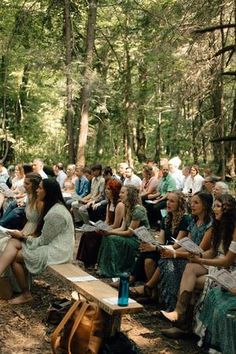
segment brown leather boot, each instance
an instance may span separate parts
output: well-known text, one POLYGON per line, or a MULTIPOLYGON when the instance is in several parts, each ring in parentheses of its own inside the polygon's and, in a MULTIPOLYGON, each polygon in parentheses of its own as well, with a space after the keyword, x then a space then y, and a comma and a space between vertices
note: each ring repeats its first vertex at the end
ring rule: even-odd
POLYGON ((192 333, 192 322, 194 310, 194 306, 190 302, 192 297, 192 293, 190 292, 184 291, 180 296, 176 305, 176 310, 178 313, 178 320, 173 322, 173 327, 172 327, 168 329, 162 329, 161 332, 164 335, 170 338, 174 338, 175 339, 188 336, 192 333))
MULTIPOLYGON (((193 306, 190 304, 192 297, 192 292, 186 291, 186 290, 182 292, 179 297, 176 306, 176 310, 178 314, 178 320, 174 322, 174 326, 178 327, 182 329, 182 327, 185 327, 186 322, 189 320, 189 310, 192 314, 193 310, 193 306)), ((192 316, 192 315, 190 316, 191 318, 192 316)))

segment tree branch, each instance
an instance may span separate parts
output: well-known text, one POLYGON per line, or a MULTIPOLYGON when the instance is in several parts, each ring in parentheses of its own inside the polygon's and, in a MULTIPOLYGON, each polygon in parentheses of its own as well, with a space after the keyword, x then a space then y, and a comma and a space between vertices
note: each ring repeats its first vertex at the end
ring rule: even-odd
POLYGON ((227 72, 223 72, 222 75, 235 76, 236 76, 236 71, 225 71, 227 72))
POLYGON ((222 48, 214 54, 214 57, 218 56, 228 51, 233 51, 233 53, 236 49, 236 46, 234 45, 230 45, 228 46, 224 46, 226 47, 222 48))
POLYGON ((214 32, 212 31, 228 28, 236 28, 236 24, 221 24, 223 25, 219 25, 203 28, 196 29, 192 32, 201 34, 203 33, 210 32, 214 32))

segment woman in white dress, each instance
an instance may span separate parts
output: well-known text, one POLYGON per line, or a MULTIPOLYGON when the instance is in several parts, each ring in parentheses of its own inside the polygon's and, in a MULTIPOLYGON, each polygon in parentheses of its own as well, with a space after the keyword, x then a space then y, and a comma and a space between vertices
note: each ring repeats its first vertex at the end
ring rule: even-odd
POLYGON ((12 237, 18 237, 18 238, 34 234, 38 223, 39 218, 43 205, 43 203, 37 199, 37 190, 40 183, 42 179, 40 175, 34 172, 26 174, 24 182, 24 187, 27 195, 26 200, 26 205, 25 210, 26 218, 27 222, 22 230, 13 230, 7 229, 7 233, 0 231, 0 253, 4 250, 8 241, 12 237))
POLYGON ((26 236, 22 235, 13 237, 9 241, 0 259, 0 276, 10 264, 22 292, 21 295, 11 300, 11 304, 19 304, 28 302, 32 300, 32 296, 30 291, 26 273, 34 274, 38 274, 44 271, 49 264, 58 264, 68 262, 72 260, 74 244, 74 230, 73 221, 71 215, 65 206, 60 187, 58 183, 53 179, 43 179, 40 183, 37 193, 38 200, 44 203, 42 214, 36 230, 36 234, 41 233, 37 238, 35 235, 26 236))
MULTIPOLYGON (((37 190, 40 183, 42 179, 40 175, 34 172, 26 174, 24 182, 24 186, 27 196, 25 211, 26 219, 27 221, 23 229, 19 231, 15 229, 13 230, 7 229, 7 233, 0 230, 0 256, 5 249, 8 242, 11 237, 26 237, 27 235, 31 235, 35 233, 43 206, 43 203, 37 199, 37 190)), ((8 267, 2 276, 3 276, 9 280, 11 287, 14 292, 19 292, 20 290, 13 274, 10 267, 8 267)))

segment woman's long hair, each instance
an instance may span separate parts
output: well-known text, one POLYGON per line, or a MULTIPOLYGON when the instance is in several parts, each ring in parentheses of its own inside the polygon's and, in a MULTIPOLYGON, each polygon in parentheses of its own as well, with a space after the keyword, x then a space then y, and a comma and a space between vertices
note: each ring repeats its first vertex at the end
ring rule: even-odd
POLYGON ((43 201, 44 203, 43 209, 40 218, 36 231, 36 234, 39 234, 41 232, 44 222, 44 218, 45 216, 48 212, 56 203, 60 203, 66 207, 62 194, 59 183, 57 182, 55 178, 48 178, 42 180, 42 186, 45 192, 45 197, 43 201))
POLYGON ((222 215, 220 220, 216 220, 214 217, 213 226, 213 236, 212 243, 213 249, 216 255, 219 248, 221 241, 223 244, 223 248, 225 255, 228 250, 233 237, 234 230, 236 226, 236 201, 230 194, 224 194, 214 199, 222 204, 222 215))
MULTIPOLYGON (((193 196, 198 196, 198 197, 201 201, 203 205, 204 209, 204 215, 203 219, 204 223, 208 223, 211 221, 212 215, 212 210, 213 198, 211 194, 203 191, 198 191, 200 192, 196 192, 193 196)), ((197 222, 198 217, 194 217, 197 222)))
POLYGON ((125 187, 127 190, 127 199, 125 203, 125 219, 127 226, 131 222, 132 214, 133 211, 135 206, 138 204, 142 205, 139 193, 139 191, 136 186, 130 185, 126 185, 128 186, 122 186, 125 187))
POLYGON ((109 224, 113 224, 115 215, 114 215, 115 213, 109 210, 111 209, 109 209, 112 202, 115 209, 117 205, 120 200, 119 194, 122 186, 121 182, 119 180, 111 178, 111 179, 108 180, 106 184, 106 187, 109 187, 112 195, 112 201, 108 200, 108 222, 109 224))
POLYGON ((29 200, 29 204, 32 208, 34 206, 37 198, 37 190, 41 181, 42 181, 42 178, 38 173, 32 172, 25 174, 25 179, 28 179, 30 181, 31 185, 31 194, 29 200))
POLYGON ((167 228, 171 229, 172 234, 173 236, 177 236, 178 232, 178 228, 183 217, 186 212, 186 202, 185 197, 183 193, 179 191, 172 191, 168 194, 174 194, 177 198, 177 209, 173 214, 172 212, 168 213, 165 219, 165 224, 167 228))
POLYGON ((109 187, 111 191, 112 195, 113 202, 114 206, 115 207, 119 201, 120 198, 119 195, 122 185, 120 181, 112 178, 113 179, 108 180, 106 184, 106 187, 109 187))

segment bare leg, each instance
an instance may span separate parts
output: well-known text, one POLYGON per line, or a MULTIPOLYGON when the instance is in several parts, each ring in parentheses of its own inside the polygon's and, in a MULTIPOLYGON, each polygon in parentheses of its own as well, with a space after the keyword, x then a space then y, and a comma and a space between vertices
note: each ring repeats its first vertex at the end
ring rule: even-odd
POLYGON ((155 272, 156 268, 156 263, 153 259, 149 258, 146 258, 144 262, 145 273, 148 280, 150 280, 155 272))
POLYGON ((147 285, 153 288, 154 287, 157 285, 160 277, 160 269, 158 266, 155 270, 155 271, 150 279, 148 280, 147 285))
POLYGON ((5 197, 4 196, 1 192, 0 194, 0 210, 2 208, 5 197))
POLYGON ((177 306, 182 294, 185 292, 190 293, 192 293, 197 283, 198 278, 206 274, 207 273, 207 269, 203 267, 204 266, 198 264, 188 263, 186 266, 185 270, 182 277, 180 287, 178 299, 175 311, 171 312, 161 311, 164 316, 171 321, 177 321, 179 317, 179 314, 177 310, 177 306))
POLYGON ((2 275, 9 265, 13 264, 12 263, 15 259, 17 255, 18 251, 22 250, 21 249, 21 242, 18 240, 13 238, 9 240, 7 245, 5 249, 0 258, 0 275, 2 275))
POLYGON ((19 251, 15 260, 12 264, 12 269, 15 276, 18 284, 20 287, 22 291, 21 295, 9 301, 9 303, 14 304, 20 304, 28 302, 32 300, 32 296, 29 290, 29 287, 27 279, 27 275, 26 271, 24 267, 22 253, 23 252, 19 251))

